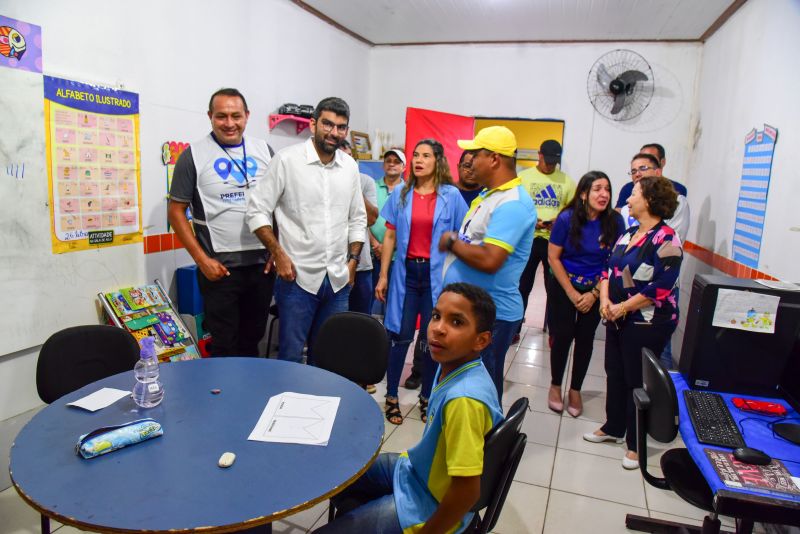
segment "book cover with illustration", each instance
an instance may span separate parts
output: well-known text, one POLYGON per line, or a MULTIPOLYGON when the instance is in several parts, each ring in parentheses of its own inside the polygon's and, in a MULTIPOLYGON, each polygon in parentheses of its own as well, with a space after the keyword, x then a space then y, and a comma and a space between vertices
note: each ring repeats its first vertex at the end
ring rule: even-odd
POLYGON ((139 310, 147 307, 151 305, 148 301, 143 290, 141 288, 133 287, 130 287, 119 290, 122 296, 131 310, 139 310))
POLYGON ((117 317, 122 317, 130 314, 134 311, 130 307, 125 299, 120 292, 111 292, 105 294, 106 300, 112 307, 117 317))
POLYGON ((170 345, 165 345, 153 326, 150 326, 139 330, 132 331, 131 333, 137 341, 145 337, 154 337, 155 343, 154 342, 157 358, 158 356, 159 361, 170 361, 173 356, 186 352, 186 347, 180 344, 170 345))
POLYGON ((151 284, 141 288, 147 301, 148 301, 150 306, 160 306, 166 304, 165 300, 163 299, 161 291, 159 287, 155 284, 151 284))
POLYGON ((171 311, 161 311, 156 314, 159 320, 159 322, 153 325, 161 340, 166 345, 172 345, 181 341, 187 338, 186 332, 179 326, 179 322, 173 317, 171 311))
POLYGON ((795 496, 800 496, 800 488, 795 483, 792 476, 780 460, 774 459, 767 465, 757 465, 749 464, 736 460, 731 452, 706 448, 703 450, 723 483, 730 488, 765 491, 769 493, 788 494, 795 496))

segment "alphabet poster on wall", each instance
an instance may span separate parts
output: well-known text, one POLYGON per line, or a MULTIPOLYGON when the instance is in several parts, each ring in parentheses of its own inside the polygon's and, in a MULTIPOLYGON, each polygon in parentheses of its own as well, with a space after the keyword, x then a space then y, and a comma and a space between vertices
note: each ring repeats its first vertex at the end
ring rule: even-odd
POLYGON ((737 204, 735 227, 732 247, 734 260, 752 268, 758 269, 760 250, 766 212, 773 157, 778 134, 777 129, 765 124, 763 131, 758 131, 754 128, 746 135, 739 197, 737 204))
POLYGON ((47 166, 48 170, 51 213, 52 249, 55 254, 98 247, 142 242, 138 94, 46 76, 44 80, 47 166))

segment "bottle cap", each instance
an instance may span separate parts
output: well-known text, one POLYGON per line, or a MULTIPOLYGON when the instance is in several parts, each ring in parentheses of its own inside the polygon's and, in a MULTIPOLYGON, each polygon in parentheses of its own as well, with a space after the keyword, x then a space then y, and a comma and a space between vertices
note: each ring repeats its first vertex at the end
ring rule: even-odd
POLYGON ((156 358, 155 341, 153 337, 149 336, 141 339, 139 343, 141 350, 141 358, 145 359, 149 359, 156 358))

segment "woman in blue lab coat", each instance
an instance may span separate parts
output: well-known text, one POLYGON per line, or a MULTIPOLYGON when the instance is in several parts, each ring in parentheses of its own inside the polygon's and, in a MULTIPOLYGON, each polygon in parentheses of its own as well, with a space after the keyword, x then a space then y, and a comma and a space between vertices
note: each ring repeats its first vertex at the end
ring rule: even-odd
MULTIPOLYGON (((409 346, 413 339, 418 315, 420 319, 419 335, 425 338, 432 308, 442 289, 442 269, 446 253, 438 251, 438 244, 443 232, 458 231, 468 208, 458 189, 454 186, 443 146, 434 139, 423 139, 416 144, 413 154, 408 182, 402 188, 396 187, 380 213, 386 220, 387 231, 384 237, 380 275, 375 292, 378 299, 388 304, 384 321, 392 342, 387 373, 386 417, 389 422, 400 425, 403 420, 398 401, 398 387, 409 346), (396 249, 397 253, 389 281, 389 265, 396 249)), ((420 395, 420 409, 423 422, 427 417, 427 405, 436 368, 425 343, 422 389, 420 395)))

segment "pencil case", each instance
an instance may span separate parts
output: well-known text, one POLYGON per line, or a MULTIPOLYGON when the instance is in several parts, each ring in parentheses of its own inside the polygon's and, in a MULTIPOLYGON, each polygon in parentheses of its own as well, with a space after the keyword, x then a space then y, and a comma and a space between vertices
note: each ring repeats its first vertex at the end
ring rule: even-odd
POLYGON ((114 426, 102 427, 80 437, 76 447, 76 453, 86 459, 93 458, 122 448, 163 435, 163 430, 161 424, 150 418, 146 418, 114 426))

